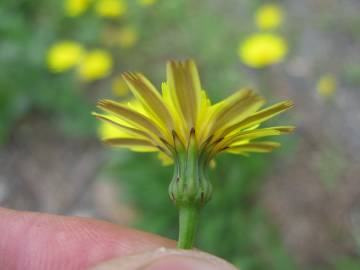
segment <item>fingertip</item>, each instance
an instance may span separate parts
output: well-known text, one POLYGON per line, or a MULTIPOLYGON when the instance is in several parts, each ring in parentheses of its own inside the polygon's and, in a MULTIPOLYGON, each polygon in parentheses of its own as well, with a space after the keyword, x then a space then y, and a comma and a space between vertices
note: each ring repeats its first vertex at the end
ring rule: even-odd
POLYGON ((162 237, 112 224, 107 222, 85 218, 75 217, 68 217, 37 213, 16 211, 0 208, 0 265, 8 269, 23 269, 32 270, 53 269, 51 270, 63 269, 74 270, 85 269, 104 260, 108 260, 114 257, 127 255, 154 249, 162 246, 173 247, 175 242, 162 237))

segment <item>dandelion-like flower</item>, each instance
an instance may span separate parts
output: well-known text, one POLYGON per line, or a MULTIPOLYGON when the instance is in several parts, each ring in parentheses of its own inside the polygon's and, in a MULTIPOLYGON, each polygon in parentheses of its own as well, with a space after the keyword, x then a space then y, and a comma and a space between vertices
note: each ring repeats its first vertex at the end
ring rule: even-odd
POLYGON ((90 4, 90 1, 88 0, 65 0, 64 2, 64 6, 66 15, 72 17, 76 17, 81 15, 86 11, 90 4))
POLYGON ((128 26, 120 27, 122 28, 111 26, 106 28, 102 36, 102 41, 106 44, 110 46, 118 46, 122 48, 129 48, 133 47, 138 41, 139 37, 138 29, 134 27, 129 25, 128 26))
POLYGON ((71 41, 62 41, 51 46, 47 53, 46 57, 46 61, 49 69, 56 73, 63 72, 77 65, 80 61, 84 53, 84 49, 79 43, 71 41))
POLYGON ((127 12, 127 4, 125 1, 121 0, 98 0, 95 4, 95 13, 102 17, 109 18, 114 18, 122 16, 127 12))
POLYGON ((139 73, 124 73, 123 77, 135 97, 135 101, 126 104, 108 100, 100 100, 97 105, 105 114, 93 113, 97 118, 106 122, 121 130, 121 136, 104 138, 104 142, 109 145, 124 147, 136 151, 160 152, 175 163, 174 175, 169 187, 169 196, 179 210, 180 216, 179 241, 178 246, 182 248, 192 248, 195 234, 195 228, 198 212, 211 197, 212 188, 207 176, 207 169, 211 160, 218 154, 224 152, 245 155, 252 152, 264 153, 269 152, 281 144, 270 141, 258 141, 258 139, 287 133, 293 130, 293 126, 280 126, 261 128, 260 125, 265 121, 292 107, 293 103, 289 101, 281 102, 266 108, 262 108, 265 102, 263 98, 250 89, 242 89, 218 103, 212 104, 201 85, 196 65, 191 59, 183 62, 171 61, 167 62, 167 81, 162 83, 161 94, 156 88, 145 76, 139 73))
POLYGON ((281 7, 275 4, 263 4, 257 11, 255 15, 255 21, 257 26, 261 29, 265 30, 272 29, 276 28, 281 25, 283 18, 283 13, 281 7))
POLYGON ((333 96, 336 90, 337 82, 336 83, 336 78, 331 74, 326 74, 322 76, 318 80, 316 88, 319 95, 320 94, 322 96, 327 98, 333 96))
POLYGON ((140 5, 146 7, 144 6, 149 6, 153 5, 158 1, 156 0, 138 0, 138 2, 140 5))
POLYGON ((105 50, 101 49, 94 49, 84 54, 83 58, 79 64, 78 70, 78 74, 81 79, 85 81, 91 81, 103 78, 109 75, 112 69, 113 63, 111 55, 105 50))
MULTIPOLYGON (((112 80, 111 85, 112 92, 117 96, 121 97, 125 97, 129 92, 130 91, 128 86, 122 76, 118 75, 120 76, 117 76, 112 80)), ((118 134, 120 132, 118 128, 117 130, 118 134)))
POLYGON ((261 68, 269 65, 278 63, 282 61, 285 57, 288 51, 287 43, 285 39, 278 35, 269 33, 255 33, 246 38, 239 46, 238 50, 238 54, 241 60, 247 65, 254 68, 261 68))

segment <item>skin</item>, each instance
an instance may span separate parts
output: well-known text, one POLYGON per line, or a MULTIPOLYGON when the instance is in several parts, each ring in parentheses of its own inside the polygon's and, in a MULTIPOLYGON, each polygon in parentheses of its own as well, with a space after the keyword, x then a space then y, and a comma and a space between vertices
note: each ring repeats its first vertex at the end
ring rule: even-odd
POLYGON ((87 269, 102 270, 121 269, 125 270, 140 269, 156 270, 169 269, 224 269, 235 270, 237 269, 220 259, 200 251, 186 251, 174 249, 176 244, 174 241, 162 237, 113 224, 92 219, 76 217, 69 217, 37 213, 16 211, 0 208, 0 268, 5 270, 18 270, 22 269, 33 270, 78 270, 87 269))

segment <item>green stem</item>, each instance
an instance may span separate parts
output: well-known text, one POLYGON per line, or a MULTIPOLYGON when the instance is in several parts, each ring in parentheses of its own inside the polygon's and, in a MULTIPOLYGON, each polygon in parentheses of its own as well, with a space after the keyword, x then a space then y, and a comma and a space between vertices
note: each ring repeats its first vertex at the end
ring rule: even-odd
POLYGON ((194 206, 187 206, 183 207, 179 207, 179 236, 178 240, 177 247, 183 249, 190 249, 193 247, 195 239, 196 229, 198 221, 199 213, 199 208, 198 208, 194 206))

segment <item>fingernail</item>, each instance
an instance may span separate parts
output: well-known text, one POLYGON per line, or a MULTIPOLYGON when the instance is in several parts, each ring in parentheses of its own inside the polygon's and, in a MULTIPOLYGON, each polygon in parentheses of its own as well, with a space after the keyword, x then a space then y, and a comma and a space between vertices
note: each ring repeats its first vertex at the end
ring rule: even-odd
POLYGON ((149 265, 139 269, 144 270, 170 270, 168 269, 175 270, 223 270, 223 269, 205 260, 203 260, 195 258, 183 256, 177 256, 173 255, 175 256, 169 256, 158 259, 151 263, 149 265))
POLYGON ((164 270, 212 270, 237 270, 236 268, 225 261, 219 258, 204 252, 191 250, 169 249, 161 248, 154 251, 117 258, 111 260, 103 263, 92 268, 89 270, 164 270))

